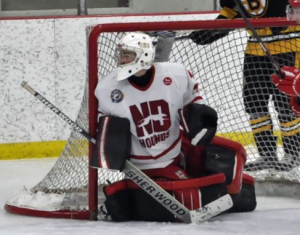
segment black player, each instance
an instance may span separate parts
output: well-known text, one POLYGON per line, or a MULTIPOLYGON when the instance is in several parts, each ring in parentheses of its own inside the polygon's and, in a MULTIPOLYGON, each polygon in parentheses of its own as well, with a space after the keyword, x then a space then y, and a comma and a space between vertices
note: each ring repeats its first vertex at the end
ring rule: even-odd
MULTIPOLYGON (((259 170, 269 168, 274 168, 277 170, 290 170, 295 164, 298 165, 299 157, 300 140, 299 131, 300 120, 295 116, 289 105, 290 97, 285 95, 277 89, 272 82, 270 77, 275 71, 271 61, 265 54, 255 37, 249 32, 250 36, 248 42, 245 53, 243 73, 244 79, 243 95, 246 112, 250 115, 250 123, 260 157, 257 161, 251 162, 246 165, 245 169, 251 171, 259 170), (283 160, 279 161, 277 154, 277 138, 273 132, 273 123, 268 106, 270 98, 274 103, 275 108, 278 113, 278 117, 285 155, 283 160)), ((265 46, 281 67, 285 65, 299 67, 300 44, 296 41, 300 39, 300 28, 295 26, 289 27, 274 27, 262 28, 255 30, 261 38, 265 46)), ((286 7, 288 4, 288 0, 247 0, 241 2, 245 5, 243 10, 247 17, 251 18, 286 17, 286 7)), ((225 36, 229 33, 229 30, 223 31, 213 30, 209 31, 205 30, 190 33, 190 38, 196 43, 201 45, 208 44, 225 36)), ((217 19, 230 19, 241 18, 235 0, 220 0, 220 4, 222 8, 217 19)))

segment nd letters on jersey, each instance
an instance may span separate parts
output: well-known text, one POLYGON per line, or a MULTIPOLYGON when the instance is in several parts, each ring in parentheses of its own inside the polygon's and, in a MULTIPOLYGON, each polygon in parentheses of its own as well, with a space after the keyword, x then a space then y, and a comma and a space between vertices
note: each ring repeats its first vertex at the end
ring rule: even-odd
POLYGON ((202 98, 198 93, 198 87, 190 75, 182 65, 170 63, 155 63, 152 67, 152 77, 149 84, 145 87, 139 87, 128 80, 120 81, 116 81, 116 70, 105 77, 99 80, 95 93, 99 103, 99 112, 105 115, 109 115, 127 118, 130 122, 130 130, 132 134, 132 142, 130 159, 135 165, 141 169, 148 169, 160 167, 164 167, 172 162, 174 158, 180 154, 181 142, 181 136, 179 128, 180 119, 178 111, 188 104, 192 102, 202 103, 202 98))
POLYGON ((141 103, 139 108, 136 104, 129 107, 134 123, 135 123, 137 136, 139 139, 141 145, 145 148, 149 148, 155 145, 159 142, 164 140, 169 137, 169 129, 171 126, 171 119, 169 107, 168 103, 164 100, 160 99, 161 100, 156 100, 148 102, 141 103), (152 135, 152 137, 147 137, 148 135, 152 135))

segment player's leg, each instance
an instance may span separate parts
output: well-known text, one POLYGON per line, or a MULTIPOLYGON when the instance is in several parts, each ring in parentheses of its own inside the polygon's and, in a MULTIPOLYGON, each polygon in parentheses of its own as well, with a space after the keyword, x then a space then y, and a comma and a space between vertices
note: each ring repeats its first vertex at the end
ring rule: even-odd
POLYGON ((249 120, 252 131, 259 155, 259 158, 254 161, 248 162, 245 166, 245 170, 252 171, 265 169, 270 167, 268 164, 278 160, 277 155, 277 139, 273 133, 273 124, 270 113, 269 114, 268 104, 270 96, 268 92, 269 81, 270 79, 268 75, 270 65, 268 65, 267 57, 261 56, 254 56, 246 54, 244 62, 244 86, 243 91, 244 103, 246 111, 249 115, 249 120))
MULTIPOLYGON (((146 170, 143 172, 152 178, 154 178, 156 183, 167 191, 177 199, 181 203, 190 210, 194 210, 202 207, 214 201, 227 194, 225 178, 224 174, 215 174, 210 176, 192 179, 188 179, 187 174, 179 167, 175 165, 170 165, 166 167, 159 169, 146 170)), ((124 180, 104 187, 104 192, 106 197, 105 206, 105 210, 110 217, 115 221, 129 221, 127 220, 144 221, 174 222, 178 221, 174 216, 159 203, 138 187, 132 182, 132 181, 124 180)), ((163 203, 170 203, 168 199, 164 199, 162 195, 157 194, 163 203)))

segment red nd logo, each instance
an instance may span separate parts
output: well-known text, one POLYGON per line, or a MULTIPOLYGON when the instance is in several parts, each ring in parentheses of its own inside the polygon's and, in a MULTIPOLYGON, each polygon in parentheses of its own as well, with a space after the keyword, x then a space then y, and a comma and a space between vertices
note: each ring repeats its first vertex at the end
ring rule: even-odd
POLYGON ((163 100, 157 100, 155 101, 145 102, 140 104, 140 107, 135 106, 137 105, 130 106, 131 115, 136 126, 136 130, 138 137, 148 136, 154 133, 159 133, 168 131, 171 125, 169 107, 167 102, 163 100))

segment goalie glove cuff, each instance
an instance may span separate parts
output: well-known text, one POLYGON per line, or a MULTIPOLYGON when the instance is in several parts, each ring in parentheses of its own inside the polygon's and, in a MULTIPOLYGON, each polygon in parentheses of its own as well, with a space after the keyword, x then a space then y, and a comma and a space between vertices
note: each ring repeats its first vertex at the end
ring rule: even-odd
POLYGON ((300 96, 300 73, 298 69, 294 67, 284 66, 281 70, 285 75, 285 77, 283 78, 276 74, 272 74, 271 77, 273 82, 278 89, 285 94, 291 96, 300 96))

